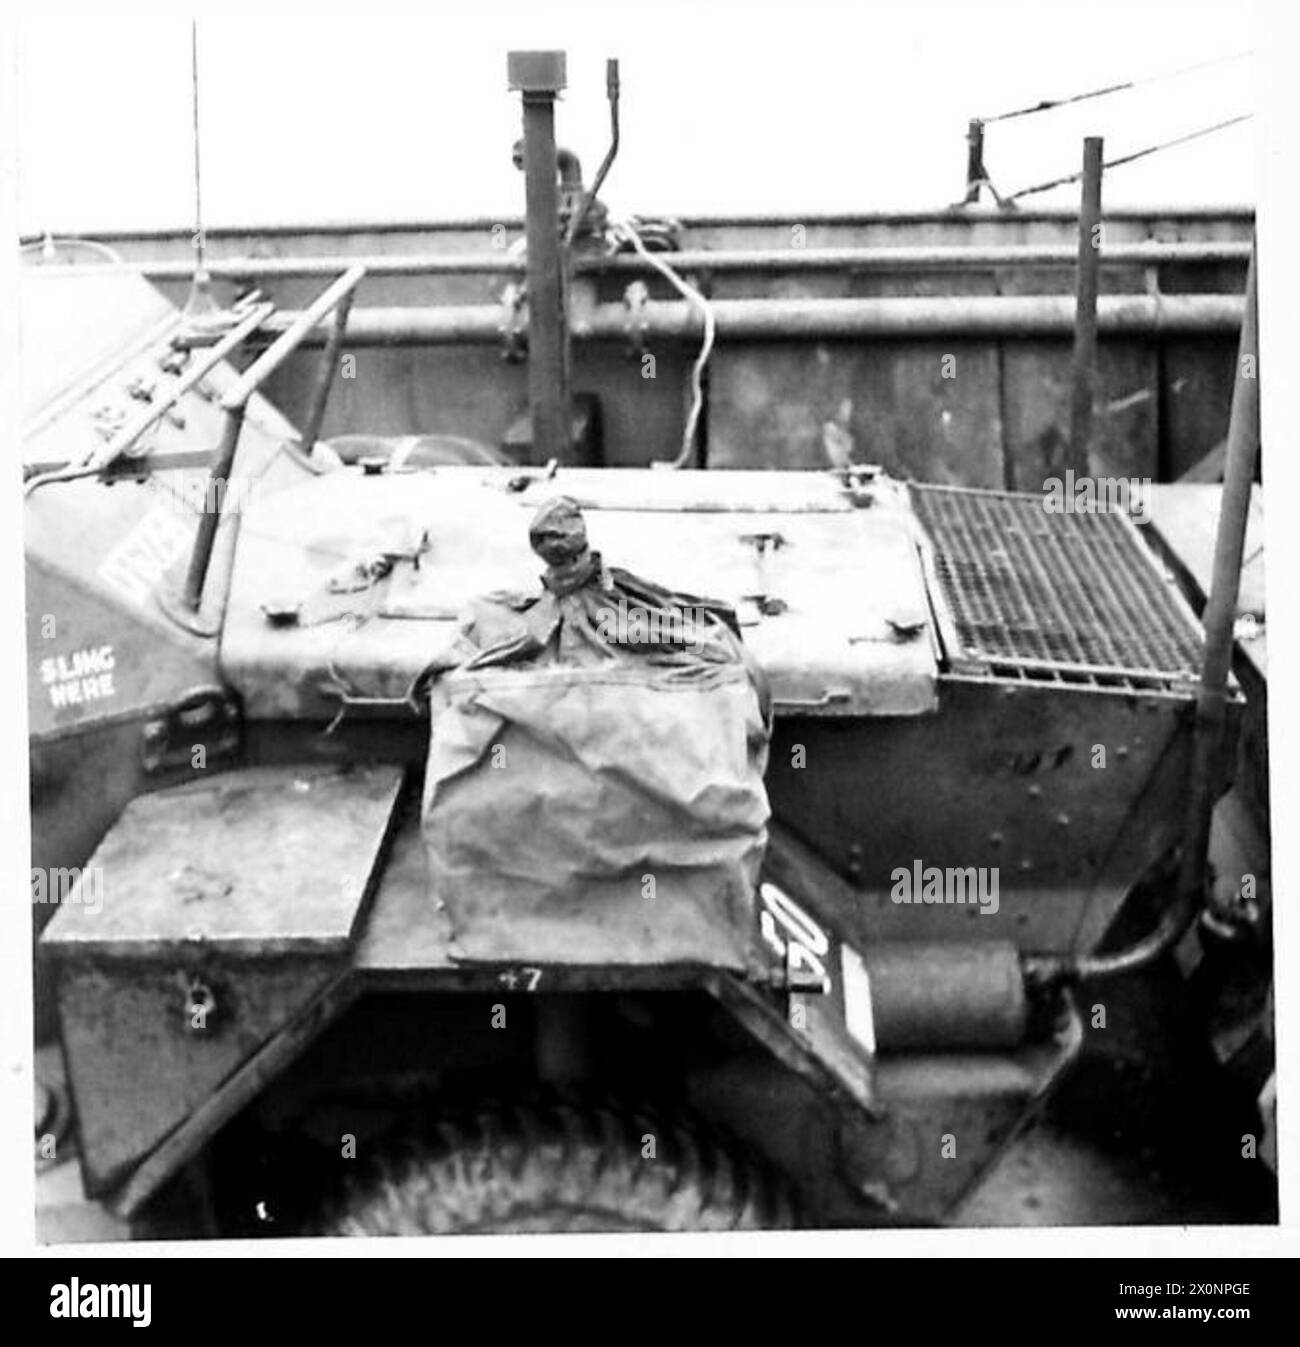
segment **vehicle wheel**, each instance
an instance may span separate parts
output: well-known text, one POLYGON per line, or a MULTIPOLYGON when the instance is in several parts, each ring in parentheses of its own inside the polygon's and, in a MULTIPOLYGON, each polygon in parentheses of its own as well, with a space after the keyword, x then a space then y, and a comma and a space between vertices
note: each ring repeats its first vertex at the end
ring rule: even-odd
POLYGON ((542 1109, 503 1110, 482 1114, 469 1125, 440 1124, 427 1133, 385 1143, 382 1150, 349 1177, 315 1229, 317 1234, 350 1236, 546 1232, 718 1230, 788 1228, 794 1224, 790 1202, 751 1162, 687 1124, 664 1125, 647 1113, 559 1106, 542 1109))

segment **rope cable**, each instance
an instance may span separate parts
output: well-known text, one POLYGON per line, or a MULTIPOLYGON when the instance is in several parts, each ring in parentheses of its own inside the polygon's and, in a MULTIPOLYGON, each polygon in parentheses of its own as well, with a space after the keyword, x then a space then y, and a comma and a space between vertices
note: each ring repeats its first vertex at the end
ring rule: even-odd
MULTIPOLYGON (((1153 154, 1193 141, 1252 119, 1253 114, 1246 113, 1141 149, 1104 163, 1102 167, 1107 170, 1132 163, 1153 154)), ((1006 196, 1008 202, 1080 181, 1083 175, 1080 170, 1067 175, 1022 189, 1006 196)))
POLYGON ((704 334, 700 351, 693 366, 691 379, 692 401, 684 429, 681 450, 668 466, 681 469, 689 462, 694 445, 698 424, 703 407, 703 372, 713 349, 716 332, 716 324, 712 307, 700 291, 686 281, 668 264, 647 249, 637 230, 626 220, 610 221, 615 235, 628 241, 643 260, 667 279, 679 293, 702 314, 704 334))
POLYGON ((1214 58, 1153 75, 1119 82, 1063 98, 1042 100, 1035 104, 1008 111, 980 120, 985 126, 1063 107, 1160 82, 1200 70, 1237 62, 1253 55, 1253 51, 1242 51, 1229 56, 1214 58))

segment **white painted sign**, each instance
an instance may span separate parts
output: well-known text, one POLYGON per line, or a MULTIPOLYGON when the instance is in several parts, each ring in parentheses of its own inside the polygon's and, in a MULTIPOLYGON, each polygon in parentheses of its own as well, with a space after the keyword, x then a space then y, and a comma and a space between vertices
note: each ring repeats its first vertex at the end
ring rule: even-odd
POLYGON ((39 670, 41 681, 54 708, 85 704, 110 698, 116 694, 114 683, 115 656, 112 645, 88 647, 42 659, 39 670))
POLYGON ((172 505, 160 502, 153 506, 109 553, 98 568, 99 579, 142 607, 149 602, 154 589, 165 573, 192 542, 195 530, 193 517, 183 519, 172 505))

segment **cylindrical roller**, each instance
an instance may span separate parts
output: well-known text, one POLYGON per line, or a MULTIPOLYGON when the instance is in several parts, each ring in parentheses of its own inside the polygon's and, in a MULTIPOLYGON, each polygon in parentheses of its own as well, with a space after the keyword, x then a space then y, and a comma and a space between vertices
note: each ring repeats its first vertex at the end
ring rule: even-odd
POLYGON ((869 979, 875 1035, 879 1050, 911 1049, 1006 1048, 1023 1042, 1026 1030, 1027 1004, 1019 954, 1014 944, 989 941, 966 943, 880 943, 861 953, 869 979))

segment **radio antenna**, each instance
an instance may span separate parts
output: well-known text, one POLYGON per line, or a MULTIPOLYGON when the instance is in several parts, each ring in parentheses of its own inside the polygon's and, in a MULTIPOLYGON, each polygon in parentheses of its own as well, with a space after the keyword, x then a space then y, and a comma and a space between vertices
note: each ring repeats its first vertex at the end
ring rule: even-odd
POLYGON ((199 77, 197 18, 191 20, 192 151, 194 188, 194 232, 192 241, 195 257, 195 268, 190 292, 184 311, 187 318, 201 320, 210 319, 220 311, 211 293, 211 279, 207 270, 206 239, 203 223, 201 181, 199 77))

